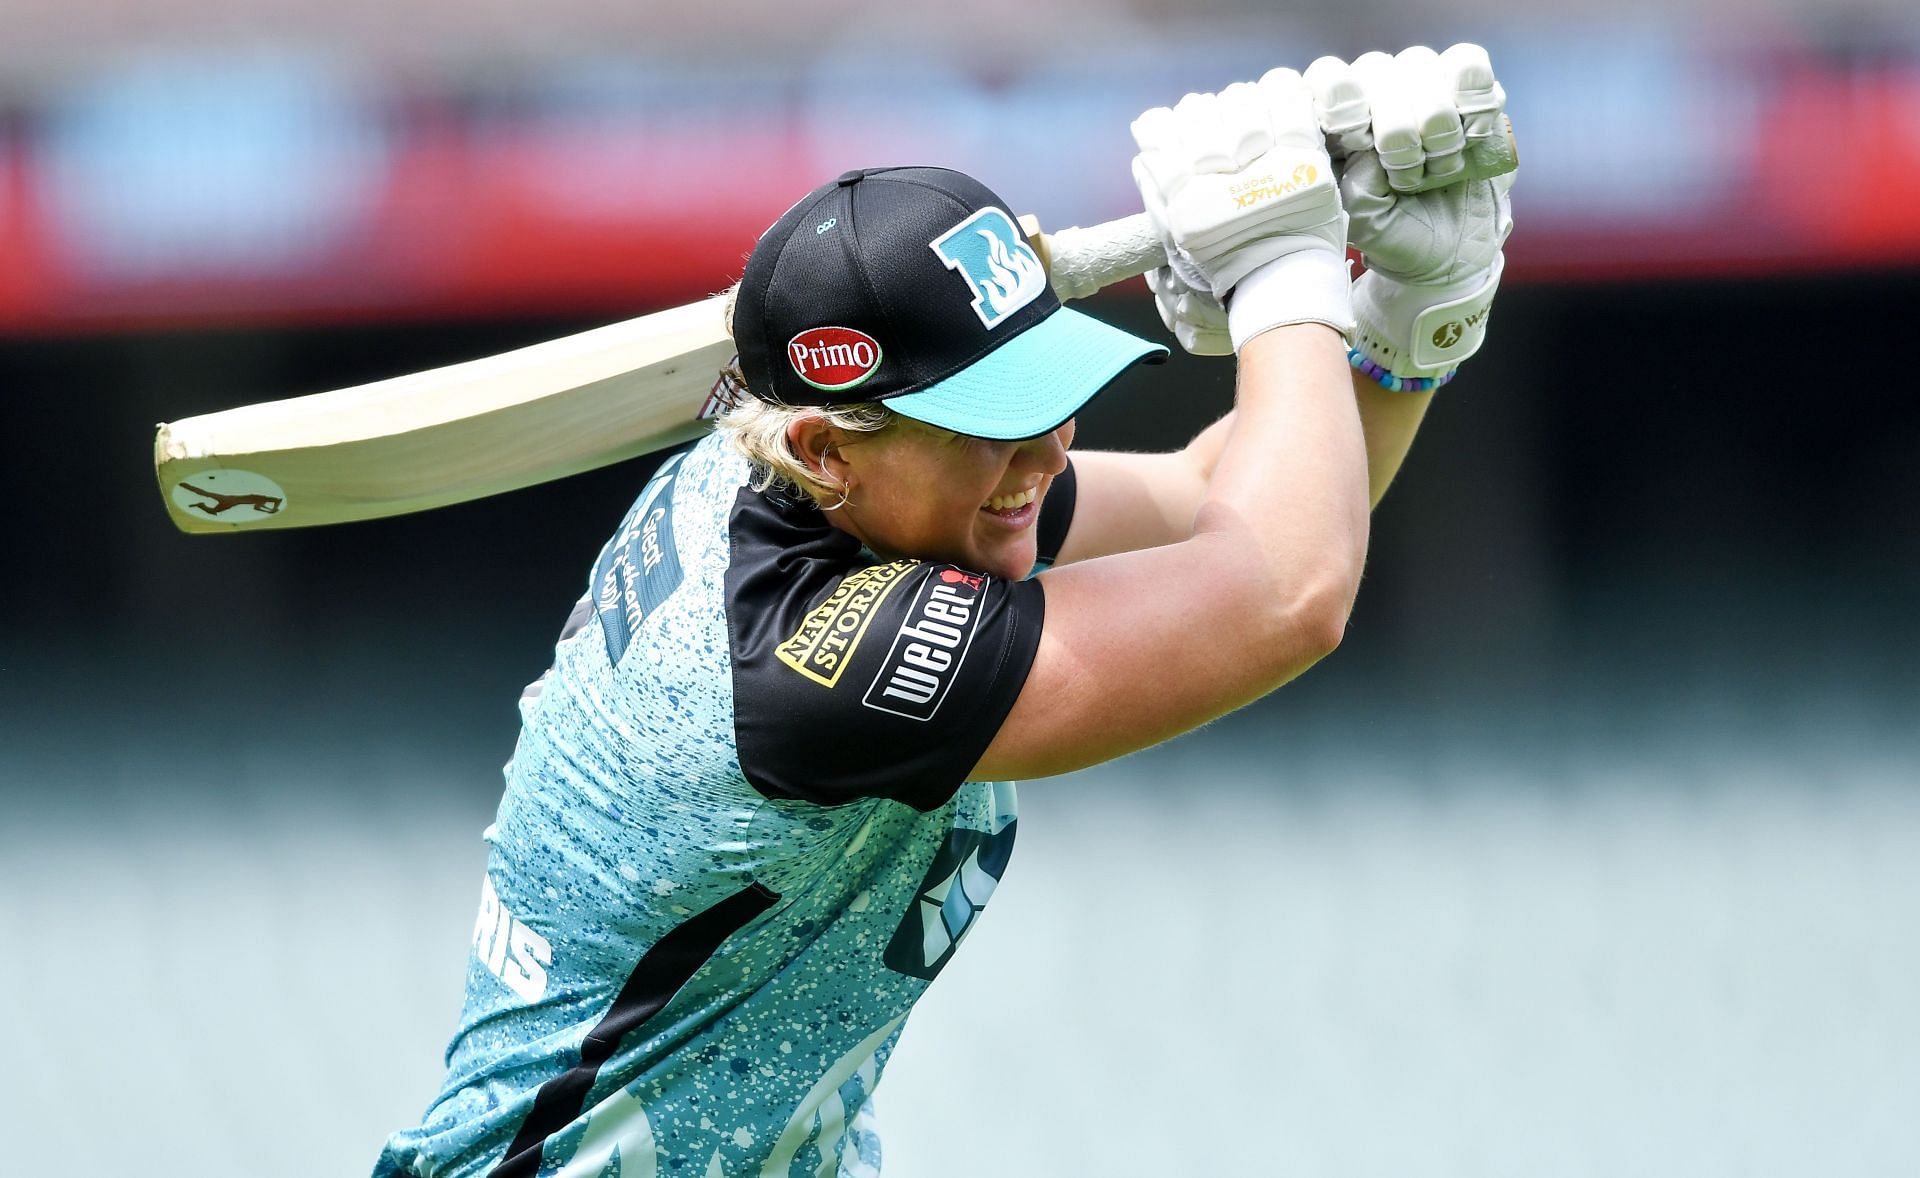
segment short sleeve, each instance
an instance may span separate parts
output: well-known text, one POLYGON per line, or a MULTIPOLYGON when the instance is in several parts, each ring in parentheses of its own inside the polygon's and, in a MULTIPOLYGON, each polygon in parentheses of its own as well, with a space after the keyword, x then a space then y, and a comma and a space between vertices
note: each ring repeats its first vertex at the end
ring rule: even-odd
POLYGON ((825 524, 825 533, 789 530, 785 544, 767 545, 765 514, 748 506, 736 515, 727 597, 737 753, 746 780, 763 795, 832 805, 869 797, 890 797, 924 811, 945 805, 979 760, 1013 706, 1034 660, 1044 619, 1044 591, 1037 581, 1008 581, 945 564, 905 561, 873 564, 851 538, 825 524))
POLYGON ((1052 566, 1057 560, 1071 525, 1076 505, 1077 491, 1077 477, 1071 461, 1054 479, 1042 504, 1040 517, 1036 524, 1037 556, 1036 573, 1052 566))

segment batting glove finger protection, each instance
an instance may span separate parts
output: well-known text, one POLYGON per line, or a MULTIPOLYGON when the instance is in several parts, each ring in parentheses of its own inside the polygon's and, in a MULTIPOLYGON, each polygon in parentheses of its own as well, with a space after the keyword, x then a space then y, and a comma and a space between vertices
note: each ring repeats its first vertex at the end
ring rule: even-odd
POLYGON ((1354 154, 1371 150, 1388 170, 1390 185, 1395 191, 1416 192, 1511 171, 1518 164, 1510 127, 1504 112, 1505 94, 1495 77, 1486 51, 1479 46, 1461 42, 1438 54, 1417 45, 1395 56, 1373 51, 1349 63, 1331 55, 1314 61, 1305 74, 1331 157, 1340 165, 1354 154))
POLYGON ((1169 266, 1147 272, 1145 279, 1154 296, 1157 308, 1164 324, 1188 353, 1199 356, 1231 355, 1235 351, 1229 331, 1227 313, 1217 299, 1185 283, 1169 266))
POLYGON ((1373 146, 1372 109, 1360 77, 1351 64, 1335 56, 1323 56, 1310 64, 1303 77, 1312 94, 1317 117, 1322 129, 1330 156, 1337 162, 1356 152, 1371 150, 1373 146))
POLYGON ((1461 118, 1466 141, 1463 154, 1469 171, 1490 175, 1499 165, 1512 163, 1512 144, 1504 113, 1506 94, 1496 77, 1487 51, 1474 43, 1459 43, 1450 47, 1439 56, 1443 76, 1452 87, 1455 107, 1461 118))
MULTIPOLYGON (((1344 254, 1345 226, 1338 189, 1310 93, 1299 74, 1291 70, 1273 70, 1256 83, 1239 83, 1215 95, 1189 95, 1173 108, 1154 108, 1133 122, 1133 132, 1139 151, 1132 168, 1144 202, 1168 247, 1169 268, 1190 288, 1223 299, 1252 271, 1284 257, 1316 251, 1338 261, 1344 254)), ((1350 325, 1345 305, 1303 311, 1299 319, 1329 322, 1344 330, 1350 325)))

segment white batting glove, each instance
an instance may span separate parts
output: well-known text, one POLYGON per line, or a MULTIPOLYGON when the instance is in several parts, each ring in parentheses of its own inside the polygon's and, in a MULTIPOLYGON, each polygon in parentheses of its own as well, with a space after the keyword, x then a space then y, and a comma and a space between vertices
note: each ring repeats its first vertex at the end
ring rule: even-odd
POLYGON ((1504 112, 1505 92, 1496 79, 1487 52, 1477 44, 1459 43, 1439 54, 1419 45, 1393 55, 1370 51, 1350 64, 1331 56, 1313 61, 1303 76, 1312 91, 1332 159, 1338 162, 1357 152, 1372 149, 1388 172, 1390 185, 1395 191, 1412 192, 1444 186, 1466 176, 1481 177, 1512 169, 1517 162, 1504 112))
POLYGON ((1199 356, 1220 356, 1234 354, 1227 312, 1217 299, 1188 285, 1168 266, 1147 272, 1144 277, 1153 295, 1162 321, 1187 353, 1199 356))
POLYGON ((1502 158, 1511 162, 1511 146, 1503 119, 1504 95, 1484 49, 1461 43, 1440 54, 1419 46, 1392 57, 1368 53, 1351 65, 1326 57, 1310 65, 1307 76, 1328 141, 1346 152, 1341 181, 1351 244, 1361 251, 1368 271, 1355 285, 1356 348, 1370 361, 1398 377, 1437 379, 1475 353, 1483 342, 1490 307, 1503 266, 1502 245, 1513 228, 1508 194, 1513 173, 1416 192, 1412 188, 1434 184, 1502 158), (1361 117, 1370 113, 1369 129, 1361 130, 1361 117))
POLYGON ((1351 308, 1344 253, 1346 226, 1337 184, 1308 88, 1296 71, 1272 70, 1257 83, 1238 83, 1215 94, 1189 94, 1175 108, 1153 108, 1135 120, 1132 129, 1139 150, 1132 169, 1146 207, 1167 246, 1169 268, 1187 287, 1223 301, 1254 271, 1285 261, 1286 281, 1263 277, 1258 298, 1233 317, 1232 334, 1236 346, 1267 328, 1291 322, 1321 321, 1351 335, 1351 308))

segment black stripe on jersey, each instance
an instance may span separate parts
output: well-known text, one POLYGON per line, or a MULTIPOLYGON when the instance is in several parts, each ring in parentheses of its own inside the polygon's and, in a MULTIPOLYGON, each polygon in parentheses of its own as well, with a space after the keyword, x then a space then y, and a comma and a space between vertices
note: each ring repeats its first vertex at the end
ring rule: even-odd
POLYGON ((528 1115, 492 1175, 496 1178, 532 1178, 539 1170, 544 1142, 582 1114, 601 1067, 612 1057, 625 1037, 661 1010, 714 954, 725 940, 778 901, 780 896, 757 882, 675 927, 642 955, 603 1018, 584 1038, 576 1066, 543 1084, 528 1115))

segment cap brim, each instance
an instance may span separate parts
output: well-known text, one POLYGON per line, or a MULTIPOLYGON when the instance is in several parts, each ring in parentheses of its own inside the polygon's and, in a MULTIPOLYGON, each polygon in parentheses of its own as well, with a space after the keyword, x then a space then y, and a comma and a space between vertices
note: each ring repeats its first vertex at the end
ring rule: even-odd
POLYGON ((958 433, 995 440, 1019 440, 1043 435, 1073 417, 1087 401, 1135 363, 1165 361, 1169 350, 1072 309, 1062 308, 959 372, 921 390, 885 399, 883 405, 908 417, 958 433))

